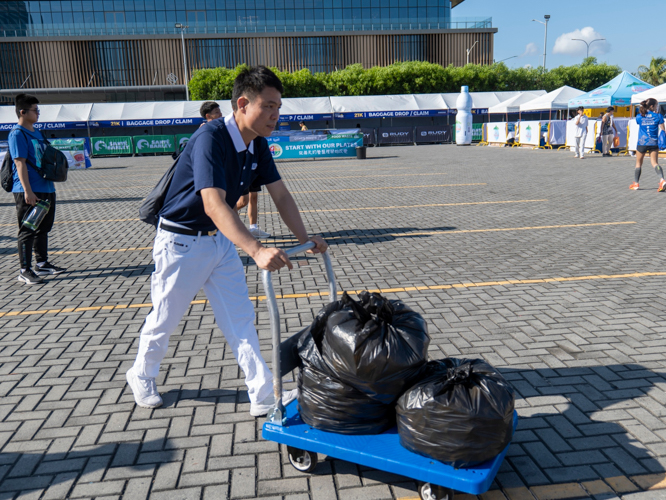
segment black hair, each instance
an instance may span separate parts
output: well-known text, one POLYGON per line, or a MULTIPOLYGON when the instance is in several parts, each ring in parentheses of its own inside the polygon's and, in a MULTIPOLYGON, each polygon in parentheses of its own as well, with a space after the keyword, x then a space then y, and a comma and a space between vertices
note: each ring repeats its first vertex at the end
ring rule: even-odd
POLYGON ((211 101, 206 101, 201 105, 200 109, 200 113, 203 118, 206 118, 206 114, 213 112, 216 108, 219 108, 219 104, 217 102, 211 101))
POLYGON ((583 106, 579 106, 576 111, 584 111, 584 107, 583 106))
POLYGON ((648 98, 640 103, 640 106, 639 111, 642 117, 646 116, 648 111, 656 104, 658 104, 657 100, 653 98, 648 98))
POLYGON ((39 104, 39 100, 35 96, 27 94, 20 94, 15 97, 15 111, 18 118, 20 119, 22 115, 21 111, 28 111, 35 104, 39 104))
POLYGON ((615 108, 613 106, 609 106, 606 110, 606 112, 616 111, 615 110, 615 108))
POLYGON ((237 101, 243 95, 251 101, 267 87, 275 88, 282 94, 284 90, 280 80, 275 73, 265 66, 254 66, 256 67, 245 68, 239 73, 234 82, 231 102, 233 110, 237 112, 237 101))

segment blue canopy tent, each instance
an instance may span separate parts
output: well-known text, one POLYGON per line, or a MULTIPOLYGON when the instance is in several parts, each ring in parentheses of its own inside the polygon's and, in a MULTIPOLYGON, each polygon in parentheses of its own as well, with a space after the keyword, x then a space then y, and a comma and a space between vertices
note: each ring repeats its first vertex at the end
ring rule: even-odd
POLYGON ((654 87, 642 81, 624 70, 622 73, 604 85, 582 95, 569 100, 568 107, 573 108, 581 106, 588 108, 598 108, 610 106, 631 106, 631 97, 654 87))

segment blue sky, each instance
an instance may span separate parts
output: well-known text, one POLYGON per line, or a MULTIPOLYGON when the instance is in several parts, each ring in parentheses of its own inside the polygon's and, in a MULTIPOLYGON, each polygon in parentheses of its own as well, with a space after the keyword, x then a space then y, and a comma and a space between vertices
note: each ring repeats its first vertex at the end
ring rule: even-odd
POLYGON ((452 10, 453 18, 476 17, 492 17, 494 26, 499 30, 495 37, 495 60, 499 61, 513 56, 520 56, 504 61, 510 68, 528 65, 535 67, 543 65, 544 25, 530 21, 535 18, 543 21, 544 14, 552 15, 548 25, 547 68, 580 63, 585 56, 586 47, 584 43, 571 41, 571 37, 589 40, 605 37, 606 41, 591 43, 590 54, 600 61, 618 65, 633 73, 641 63, 647 65, 652 57, 666 57, 666 0, 633 0, 621 2, 617 0, 558 0, 552 1, 526 0, 467 0, 452 10), (636 7, 635 14, 630 13, 631 5, 636 7))

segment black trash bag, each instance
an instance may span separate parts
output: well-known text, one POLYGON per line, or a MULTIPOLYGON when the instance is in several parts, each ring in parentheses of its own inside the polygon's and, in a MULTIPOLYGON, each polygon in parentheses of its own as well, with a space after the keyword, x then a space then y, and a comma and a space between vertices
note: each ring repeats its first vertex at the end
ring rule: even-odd
POLYGON ((459 468, 477 465, 495 457, 509 444, 513 435, 514 390, 496 369, 480 359, 446 359, 427 363, 423 373, 425 377, 401 396, 396 406, 398 430, 401 445, 414 452, 459 468))
POLYGON ((300 415, 303 421, 312 427, 325 431, 346 434, 378 434, 392 427, 395 423, 395 415, 392 407, 373 400, 361 392, 339 380, 330 370, 321 355, 321 342, 324 334, 326 321, 330 315, 342 307, 341 301, 336 301, 320 311, 310 328, 302 332, 298 340, 298 352, 302 362, 298 377, 299 394, 298 399, 300 415))
POLYGON ((376 293, 361 292, 358 303, 345 293, 340 301, 343 307, 331 313, 327 320, 325 333, 322 342, 322 355, 331 372, 338 378, 373 399, 392 406, 404 391, 421 378, 421 371, 425 365, 430 341, 426 323, 422 316, 408 307, 401 300, 389 300, 376 293))

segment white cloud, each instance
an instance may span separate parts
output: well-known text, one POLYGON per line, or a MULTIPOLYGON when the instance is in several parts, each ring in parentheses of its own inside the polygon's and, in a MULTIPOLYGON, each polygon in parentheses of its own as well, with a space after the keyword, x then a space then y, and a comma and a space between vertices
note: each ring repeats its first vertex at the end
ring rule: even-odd
POLYGON ((518 57, 525 57, 535 55, 539 53, 539 49, 537 45, 535 43, 531 42, 527 44, 527 45, 524 52, 518 57))
MULTIPOLYGON (((585 43, 573 39, 582 39, 589 43, 596 39, 606 38, 591 27, 585 27, 585 28, 562 34, 557 39, 553 51, 554 54, 561 54, 583 56, 587 53, 587 48, 585 43)), ((591 44, 589 50, 589 55, 594 56, 607 54, 611 50, 611 45, 605 40, 601 41, 597 41, 591 44)))

